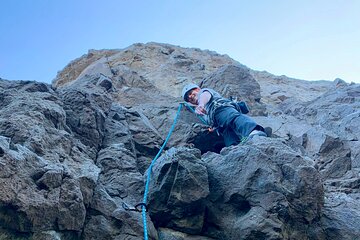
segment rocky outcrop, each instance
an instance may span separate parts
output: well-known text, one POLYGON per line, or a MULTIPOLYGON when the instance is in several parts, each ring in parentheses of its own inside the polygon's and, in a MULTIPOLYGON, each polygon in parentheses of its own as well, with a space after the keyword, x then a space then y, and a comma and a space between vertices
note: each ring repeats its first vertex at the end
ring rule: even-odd
POLYGON ((319 230, 314 227, 319 224, 323 203, 323 187, 320 175, 314 167, 314 162, 310 159, 299 155, 279 139, 269 139, 258 137, 251 140, 246 144, 224 149, 220 154, 208 153, 203 156, 208 168, 210 187, 210 195, 207 210, 206 227, 208 234, 218 239, 293 239, 314 238, 314 233, 319 230))
POLYGON ((0 192, 0 239, 143 239, 144 230, 141 213, 127 210, 143 200, 146 178, 150 176, 147 219, 148 239, 360 239, 359 172, 360 167, 359 149, 360 87, 356 84, 348 84, 338 79, 334 81, 308 82, 251 70, 224 55, 198 49, 183 48, 167 44, 135 44, 123 50, 93 50, 72 62, 59 73, 52 85, 30 81, 0 81, 0 181, 2 185, 0 192), (222 95, 236 97, 250 103, 252 117, 259 123, 273 128, 273 138, 256 137, 241 145, 224 148, 221 137, 207 131, 207 127, 185 107, 180 111, 180 116, 164 152, 149 171, 149 165, 162 146, 175 117, 180 101, 180 90, 188 81, 218 90, 222 95))
POLYGON ((247 102, 247 104, 250 108, 253 116, 258 115, 267 115, 266 108, 261 102, 260 85, 251 74, 250 70, 247 67, 239 65, 225 65, 217 71, 207 77, 201 82, 201 86, 210 88, 215 89, 221 93, 223 97, 229 98, 240 101, 242 100, 247 102))
POLYGON ((57 73, 56 79, 53 81, 55 86, 60 85, 64 85, 78 78, 81 73, 90 65, 95 62, 101 59, 101 61, 118 52, 120 51, 116 50, 89 50, 88 53, 79 58, 72 61, 61 71, 57 73))
POLYGON ((97 153, 84 144, 72 134, 66 122, 66 113, 63 103, 58 95, 48 85, 34 82, 19 82, 1 81, 0 85, 2 102, 1 101, 0 134, 1 163, 3 167, 1 171, 1 180, 2 187, 0 195, 1 209, 0 217, 2 226, 11 231, 27 234, 51 230, 80 233, 84 226, 86 215, 86 208, 90 203, 100 170, 97 166, 93 164, 93 159, 97 153))
POLYGON ((165 227, 174 229, 191 234, 197 234, 201 233, 204 223, 205 205, 205 201, 209 194, 209 186, 207 169, 204 161, 202 161, 200 151, 195 149, 181 148, 178 149, 172 148, 166 151, 153 168, 151 174, 153 177, 151 183, 149 192, 151 193, 149 197, 150 215, 152 220, 156 223, 157 227, 165 227))
POLYGON ((206 76, 226 64, 239 64, 228 56, 219 54, 211 51, 205 51, 194 48, 183 48, 167 44, 150 43, 146 44, 138 43, 118 51, 113 50, 91 51, 87 54, 69 64, 63 70, 59 72, 56 78, 53 82, 53 87, 59 87, 85 76, 100 73, 109 76, 113 76, 119 81, 130 81, 135 84, 139 84, 143 81, 138 81, 132 77, 128 80, 124 74, 138 76, 154 85, 158 89, 162 90, 172 96, 178 97, 182 87, 187 81, 199 82, 206 76), (68 74, 73 72, 77 74, 68 74), (63 80, 66 77, 67 81, 63 80))

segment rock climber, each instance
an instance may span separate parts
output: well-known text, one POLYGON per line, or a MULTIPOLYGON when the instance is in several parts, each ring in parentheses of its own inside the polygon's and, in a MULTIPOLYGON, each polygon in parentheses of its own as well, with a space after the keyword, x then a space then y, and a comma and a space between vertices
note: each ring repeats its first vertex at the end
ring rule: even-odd
POLYGON ((259 125, 251 118, 241 112, 239 107, 232 101, 223 97, 217 92, 209 88, 205 88, 201 89, 198 85, 192 83, 184 86, 182 93, 182 98, 195 106, 195 113, 203 116, 209 126, 212 126, 211 130, 216 130, 224 139, 225 146, 235 145, 246 139, 251 138, 256 135, 261 136, 267 136, 263 127, 259 125))

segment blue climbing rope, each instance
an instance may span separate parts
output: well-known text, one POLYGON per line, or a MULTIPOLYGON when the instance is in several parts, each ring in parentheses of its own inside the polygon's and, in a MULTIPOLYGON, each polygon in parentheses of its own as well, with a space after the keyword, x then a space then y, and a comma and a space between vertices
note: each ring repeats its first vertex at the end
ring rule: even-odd
POLYGON ((188 103, 185 102, 183 103, 187 108, 188 109, 192 112, 195 113, 195 114, 205 125, 209 125, 208 124, 204 118, 197 114, 196 113, 193 107, 188 104, 188 103))
POLYGON ((180 103, 178 110, 172 125, 168 134, 163 144, 157 154, 152 161, 148 169, 148 173, 146 181, 144 194, 143 201, 144 205, 142 205, 142 214, 144 230, 144 239, 147 240, 148 240, 147 224, 146 215, 146 207, 147 197, 149 189, 150 177, 153 165, 158 158, 165 147, 168 141, 169 140, 174 129, 181 111, 183 103, 180 103))
POLYGON ((159 150, 157 154, 152 161, 148 169, 148 173, 146 181, 144 195, 143 199, 143 203, 141 204, 142 208, 141 207, 142 213, 143 222, 144 230, 144 240, 148 240, 147 221, 146 217, 147 205, 146 206, 148 192, 149 190, 150 177, 152 169, 153 166, 155 162, 159 157, 166 145, 169 140, 174 129, 181 111, 183 105, 192 112, 196 114, 196 115, 204 124, 208 125, 208 124, 204 118, 197 114, 192 106, 185 102, 181 102, 183 103, 180 103, 175 118, 166 138, 163 144, 159 150))

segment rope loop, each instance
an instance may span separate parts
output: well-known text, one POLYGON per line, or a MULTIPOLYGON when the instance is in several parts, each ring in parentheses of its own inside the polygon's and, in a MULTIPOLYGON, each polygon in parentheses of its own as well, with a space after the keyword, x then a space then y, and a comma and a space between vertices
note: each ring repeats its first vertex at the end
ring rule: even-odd
POLYGON ((140 212, 141 212, 143 208, 145 208, 145 212, 148 212, 148 205, 144 203, 138 203, 138 204, 134 206, 137 211, 140 212), (140 207, 142 208, 139 208, 140 207))
POLYGON ((139 203, 134 206, 135 207, 130 207, 129 205, 124 202, 122 204, 123 209, 127 211, 132 211, 141 212, 143 207, 144 207, 146 212, 148 212, 148 205, 144 203, 139 203))

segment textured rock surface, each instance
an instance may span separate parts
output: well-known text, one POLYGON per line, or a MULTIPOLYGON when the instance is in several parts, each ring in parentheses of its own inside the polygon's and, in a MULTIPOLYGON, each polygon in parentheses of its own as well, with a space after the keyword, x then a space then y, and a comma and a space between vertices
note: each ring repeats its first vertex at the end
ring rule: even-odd
POLYGON ((204 79, 201 83, 202 86, 205 86, 210 88, 215 89, 225 97, 239 100, 246 101, 251 110, 253 115, 266 115, 265 106, 260 103, 261 96, 260 93, 260 87, 259 83, 255 80, 250 71, 247 67, 243 66, 230 65, 226 65, 214 73, 204 79))
POLYGON ((206 87, 212 87, 225 96, 233 96, 247 101, 252 109, 251 114, 261 125, 273 127, 273 139, 257 137, 241 145, 224 148, 221 137, 209 133, 199 119, 189 111, 183 109, 165 152, 154 165, 148 201, 147 223, 149 239, 360 239, 360 220, 359 191, 360 175, 360 128, 360 85, 347 84, 341 80, 310 82, 254 71, 224 55, 198 49, 184 48, 167 44, 135 44, 122 50, 92 50, 87 54, 73 61, 60 72, 52 85, 30 81, 0 81, 0 239, 143 239, 143 225, 140 213, 123 209, 123 203, 131 207, 142 202, 148 167, 162 145, 176 115, 182 86, 192 81, 206 87))
POLYGON ((204 162, 200 160, 201 156, 200 151, 193 149, 188 149, 180 148, 178 149, 172 148, 164 153, 162 158, 157 161, 154 166, 151 173, 153 177, 151 183, 149 192, 151 193, 149 197, 150 215, 152 219, 156 222, 158 226, 176 229, 187 233, 194 234, 200 233, 204 225, 205 203, 205 199, 209 194, 209 187, 207 169, 204 162))
POLYGON ((210 187, 210 194, 207 209, 207 215, 205 228, 210 236, 220 239, 301 239, 312 231, 315 231, 307 226, 318 224, 321 214, 324 193, 320 175, 315 168, 312 160, 301 156, 280 140, 257 137, 251 140, 246 144, 224 149, 220 154, 208 153, 203 156, 208 168, 210 187))

